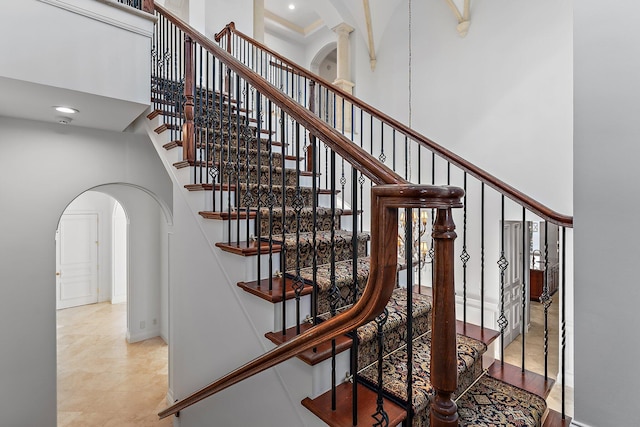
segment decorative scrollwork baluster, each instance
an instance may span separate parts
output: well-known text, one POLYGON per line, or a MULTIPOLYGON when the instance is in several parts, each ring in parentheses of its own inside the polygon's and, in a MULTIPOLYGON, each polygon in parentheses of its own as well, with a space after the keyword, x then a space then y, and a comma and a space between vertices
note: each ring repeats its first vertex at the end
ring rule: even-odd
POLYGON ((384 326, 388 319, 388 310, 386 307, 384 310, 375 320, 377 327, 378 360, 378 380, 377 378, 378 385, 376 405, 376 412, 371 416, 375 420, 374 427, 389 427, 389 418, 387 413, 384 408, 383 393, 383 369, 384 337, 384 326))

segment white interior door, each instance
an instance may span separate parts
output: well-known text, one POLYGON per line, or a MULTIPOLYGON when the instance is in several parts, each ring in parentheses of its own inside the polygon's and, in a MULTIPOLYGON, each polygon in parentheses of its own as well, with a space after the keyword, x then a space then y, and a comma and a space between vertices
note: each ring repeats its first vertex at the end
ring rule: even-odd
POLYGON ((515 339, 520 333, 522 326, 523 317, 522 304, 522 283, 524 271, 523 257, 524 243, 522 237, 522 223, 508 221, 504 223, 505 257, 509 263, 505 272, 504 289, 505 316, 508 322, 504 337, 504 342, 505 346, 515 339))
POLYGON ((56 274, 57 298, 57 309, 65 308, 98 302, 98 216, 96 212, 87 214, 64 214, 61 218, 57 234, 57 270, 56 274))

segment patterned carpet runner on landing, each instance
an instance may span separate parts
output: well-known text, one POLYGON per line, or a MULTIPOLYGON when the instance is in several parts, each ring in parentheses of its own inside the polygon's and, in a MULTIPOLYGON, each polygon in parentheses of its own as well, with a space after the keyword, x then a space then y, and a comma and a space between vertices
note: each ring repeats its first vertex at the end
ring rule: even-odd
POLYGON ((540 426, 547 407, 545 400, 538 396, 488 376, 483 376, 472 388, 457 401, 460 426, 489 427, 511 427, 540 426))
MULTIPOLYGON (((413 341, 413 385, 412 389, 413 397, 412 405, 415 414, 413 426, 428 426, 428 410, 430 395, 434 392, 430 380, 430 364, 431 354, 430 349, 431 339, 429 333, 413 341)), ((482 373, 482 355, 486 350, 486 345, 480 341, 457 334, 458 362, 458 387, 456 394, 463 392, 482 373)), ((401 402, 407 403, 407 355, 406 346, 387 356, 383 361, 383 387, 386 393, 401 402)), ((377 387, 377 362, 361 371, 358 375, 367 383, 377 387)))

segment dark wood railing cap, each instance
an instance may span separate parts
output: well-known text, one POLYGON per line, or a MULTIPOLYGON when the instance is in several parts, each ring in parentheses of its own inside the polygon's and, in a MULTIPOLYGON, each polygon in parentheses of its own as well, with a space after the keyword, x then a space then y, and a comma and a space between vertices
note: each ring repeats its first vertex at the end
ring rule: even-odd
POLYGON ((397 208, 435 208, 439 209, 452 208, 460 208, 463 206, 462 199, 465 193, 463 189, 458 187, 408 184, 394 184, 392 185, 378 185, 372 189, 373 194, 383 197, 397 197, 397 208))
POLYGON ((304 77, 313 82, 329 88, 339 96, 368 114, 376 118, 391 128, 403 134, 432 151, 445 160, 456 166, 485 184, 549 222, 566 227, 573 227, 573 216, 562 214, 552 209, 523 193, 484 170, 471 163, 421 134, 396 120, 323 78, 310 72, 303 67, 277 53, 273 50, 236 29, 232 22, 220 32, 230 31, 276 58, 283 63, 294 73, 304 77))

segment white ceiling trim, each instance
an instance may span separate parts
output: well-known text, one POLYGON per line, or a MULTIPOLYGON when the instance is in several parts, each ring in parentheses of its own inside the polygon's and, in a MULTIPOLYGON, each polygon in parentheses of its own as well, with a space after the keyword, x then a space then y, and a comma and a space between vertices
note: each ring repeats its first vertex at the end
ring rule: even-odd
POLYGON ((317 20, 305 27, 302 27, 272 12, 266 9, 265 8, 264 13, 264 18, 270 20, 300 35, 305 36, 310 34, 322 26, 324 22, 320 19, 317 20))

